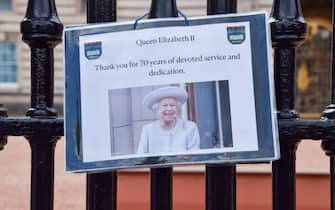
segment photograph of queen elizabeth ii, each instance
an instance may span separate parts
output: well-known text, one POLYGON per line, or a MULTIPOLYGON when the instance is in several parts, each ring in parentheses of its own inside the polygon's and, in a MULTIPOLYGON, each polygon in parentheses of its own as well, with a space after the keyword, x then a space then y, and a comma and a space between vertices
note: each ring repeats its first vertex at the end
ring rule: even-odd
POLYGON ((156 85, 109 90, 109 124, 110 142, 111 148, 110 153, 112 158, 119 158, 134 157, 152 155, 194 154, 207 151, 214 149, 227 148, 232 147, 232 142, 230 122, 230 105, 228 92, 229 88, 228 81, 222 81, 222 85, 217 87, 215 82, 204 82, 181 84, 156 85), (220 93, 220 99, 215 93, 216 88, 220 93), (220 100, 220 109, 217 108, 220 100), (221 132, 219 128, 224 128, 221 132), (217 110, 221 110, 220 114, 217 110))
POLYGON ((188 94, 184 88, 175 86, 166 86, 154 90, 150 92, 144 97, 143 102, 144 106, 158 115, 158 119, 150 123, 143 126, 140 139, 137 150, 137 153, 154 153, 177 152, 201 149, 200 148, 200 141, 199 132, 197 126, 194 122, 181 118, 181 107, 187 100, 188 94))
POLYGON ((173 153, 181 153, 185 151, 194 151, 200 148, 201 142, 198 127, 195 122, 189 120, 189 114, 190 108, 187 103, 190 99, 189 94, 186 90, 186 85, 178 84, 180 85, 161 85, 119 89, 114 89, 109 91, 110 124, 111 148, 111 155, 112 157, 136 154, 150 154, 173 153))

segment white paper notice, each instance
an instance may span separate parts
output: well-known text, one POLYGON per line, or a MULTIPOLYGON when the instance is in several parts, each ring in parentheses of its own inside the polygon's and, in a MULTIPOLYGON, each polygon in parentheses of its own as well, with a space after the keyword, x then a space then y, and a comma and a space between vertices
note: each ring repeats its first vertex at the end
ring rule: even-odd
MULTIPOLYGON (((234 146, 230 148, 221 148, 221 151, 254 151, 258 149, 253 80, 249 22, 237 22, 233 23, 226 23, 195 26, 154 28, 148 29, 80 36, 80 75, 81 97, 83 158, 85 162, 114 159, 111 153, 110 112, 108 93, 110 90, 128 88, 170 84, 193 83, 209 81, 229 80, 229 86, 232 134, 234 146)), ((204 153, 210 151, 205 149, 195 153, 204 153)), ((136 157, 137 153, 132 155, 136 157)))

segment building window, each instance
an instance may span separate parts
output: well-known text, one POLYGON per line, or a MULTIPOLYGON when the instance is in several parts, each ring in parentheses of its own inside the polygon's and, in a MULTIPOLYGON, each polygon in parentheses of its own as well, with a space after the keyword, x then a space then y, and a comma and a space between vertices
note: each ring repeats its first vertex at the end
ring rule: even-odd
POLYGON ((11 42, 0 42, 0 83, 16 83, 17 81, 17 72, 16 53, 16 47, 15 43, 11 42))
POLYGON ((12 0, 0 0, 0 10, 11 10, 12 8, 12 0))

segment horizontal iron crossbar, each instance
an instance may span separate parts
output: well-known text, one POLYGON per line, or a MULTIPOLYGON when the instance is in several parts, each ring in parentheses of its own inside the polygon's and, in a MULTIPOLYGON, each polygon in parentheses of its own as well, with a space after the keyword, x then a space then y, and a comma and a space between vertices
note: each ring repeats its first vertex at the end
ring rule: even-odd
POLYGON ((63 119, 59 118, 42 119, 36 118, 31 118, 26 117, 22 118, 0 118, 0 136, 64 136, 63 123, 63 119))
MULTIPOLYGON (((284 119, 279 121, 279 132, 281 139, 286 140, 305 139, 309 139, 318 140, 322 139, 326 140, 335 139, 335 120, 323 119, 318 120, 304 119, 294 119, 288 120, 284 119)), ((0 118, 0 136, 29 136, 33 135, 46 136, 64 136, 63 123, 63 119, 60 118, 54 119, 22 118, 0 118)))
POLYGON ((335 120, 325 119, 316 120, 304 119, 295 119, 291 120, 283 119, 279 121, 279 134, 281 139, 290 140, 299 139, 328 140, 335 139, 335 120))

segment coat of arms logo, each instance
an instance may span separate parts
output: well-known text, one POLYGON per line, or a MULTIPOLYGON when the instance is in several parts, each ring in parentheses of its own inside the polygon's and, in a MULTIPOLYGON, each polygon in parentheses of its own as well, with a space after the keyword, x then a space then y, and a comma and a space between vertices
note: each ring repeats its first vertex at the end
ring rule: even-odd
POLYGON ((228 41, 232 44, 242 44, 244 41, 246 37, 245 32, 245 26, 229 26, 231 27, 227 27, 227 33, 228 41))
POLYGON ((101 41, 97 41, 99 42, 93 42, 85 43, 84 45, 85 53, 85 57, 90 60, 98 59, 102 54, 102 45, 101 41))

